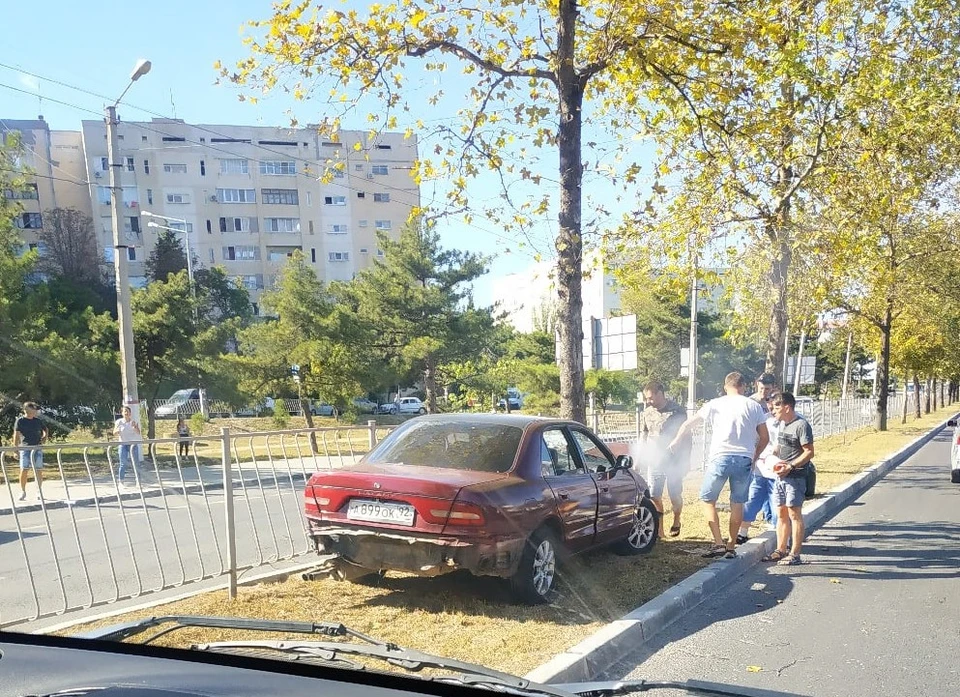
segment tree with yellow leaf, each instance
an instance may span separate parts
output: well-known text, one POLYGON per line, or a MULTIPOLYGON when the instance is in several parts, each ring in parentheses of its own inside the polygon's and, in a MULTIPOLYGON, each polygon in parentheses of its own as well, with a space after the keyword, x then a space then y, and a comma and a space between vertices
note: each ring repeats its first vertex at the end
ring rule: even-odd
MULTIPOLYGON (((440 87, 426 96, 411 87, 406 71, 413 62, 437 78, 435 84, 458 89, 459 125, 434 127, 439 140, 431 158, 421 160, 414 170, 419 181, 444 177, 452 185, 448 200, 453 210, 468 210, 467 184, 485 171, 492 171, 502 184, 500 207, 484 209, 484 214, 507 230, 524 230, 556 209, 559 226, 555 239, 558 337, 561 383, 561 416, 585 420, 581 279, 583 248, 584 121, 590 118, 611 128, 615 139, 621 136, 610 117, 658 86, 671 86, 680 76, 685 80, 723 81, 731 48, 741 43, 742 27, 735 21, 741 8, 722 3, 680 3, 670 0, 639 3, 602 0, 500 0, 482 4, 440 0, 410 0, 372 5, 364 12, 286 1, 275 4, 271 19, 250 23, 255 35, 248 40, 251 52, 233 71, 221 68, 222 76, 250 90, 288 89, 296 98, 322 98, 337 112, 325 122, 335 132, 343 115, 365 103, 376 103, 377 111, 368 117, 374 129, 398 127, 398 117, 417 108, 438 103, 444 96, 440 87), (539 155, 556 157, 560 167, 555 179, 533 169, 539 155), (538 189, 527 200, 515 201, 510 182, 523 179, 538 189), (460 70, 453 82, 443 76, 453 66, 460 70)), ((763 1, 737 4, 762 8, 763 1)), ((418 122, 418 136, 427 126, 418 122)), ((636 164, 625 167, 633 176, 636 164)))

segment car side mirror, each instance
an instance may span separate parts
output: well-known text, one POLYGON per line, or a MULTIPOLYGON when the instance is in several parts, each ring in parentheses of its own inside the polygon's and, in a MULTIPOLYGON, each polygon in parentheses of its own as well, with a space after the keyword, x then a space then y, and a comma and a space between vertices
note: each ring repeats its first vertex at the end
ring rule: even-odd
POLYGON ((617 456, 615 463, 615 469, 623 469, 627 470, 632 469, 633 465, 633 460, 631 456, 623 454, 617 456))
POLYGON ((947 422, 947 426, 950 427, 956 427, 957 425, 957 421, 955 420, 950 420, 947 422))

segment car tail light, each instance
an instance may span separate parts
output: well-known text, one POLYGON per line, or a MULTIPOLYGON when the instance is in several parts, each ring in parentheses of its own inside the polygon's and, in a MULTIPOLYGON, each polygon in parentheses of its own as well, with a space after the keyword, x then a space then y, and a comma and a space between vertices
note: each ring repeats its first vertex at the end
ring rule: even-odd
POLYGON ((430 509, 429 514, 434 518, 449 525, 466 526, 482 526, 485 522, 484 516, 482 508, 474 504, 462 503, 455 503, 449 510, 445 509, 430 509))

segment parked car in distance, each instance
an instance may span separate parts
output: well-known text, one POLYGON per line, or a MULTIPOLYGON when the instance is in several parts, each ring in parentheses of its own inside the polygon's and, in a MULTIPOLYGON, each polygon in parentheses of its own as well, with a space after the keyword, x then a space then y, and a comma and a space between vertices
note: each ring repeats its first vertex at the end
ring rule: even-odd
POLYGON ((164 404, 156 408, 154 413, 157 418, 171 418, 181 416, 188 416, 199 409, 199 406, 195 410, 190 403, 195 402, 199 405, 200 399, 200 389, 192 388, 177 390, 164 404))
POLYGON ((422 401, 416 397, 404 397, 396 399, 393 403, 380 404, 379 413, 386 414, 425 414, 427 410, 422 401))
POLYGON ((369 414, 375 414, 378 410, 378 404, 364 397, 354 398, 353 403, 357 408, 360 413, 369 414))
POLYGON ((313 415, 322 416, 337 416, 337 410, 335 406, 320 402, 311 402, 310 410, 313 415))
POLYGON ((499 400, 496 407, 501 410, 506 410, 509 402, 510 411, 520 410, 523 406, 523 399, 521 393, 515 388, 508 388, 506 397, 499 400))
POLYGON ((476 575, 508 578, 516 597, 531 603, 548 602, 556 592, 557 565, 565 556, 608 545, 625 554, 650 552, 657 539, 659 519, 643 477, 633 470, 630 455, 616 456, 581 423, 521 415, 487 414, 451 414, 420 417, 402 424, 356 464, 312 475, 305 488, 305 513, 310 536, 331 574, 344 579, 393 570, 431 577, 463 569, 476 575))

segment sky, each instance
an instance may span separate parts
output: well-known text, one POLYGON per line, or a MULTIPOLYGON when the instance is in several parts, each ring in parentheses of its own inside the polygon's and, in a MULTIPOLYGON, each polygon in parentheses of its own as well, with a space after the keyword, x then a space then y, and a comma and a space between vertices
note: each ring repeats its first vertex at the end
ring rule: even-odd
MULTIPOLYGON (((322 115, 320 103, 298 102, 278 91, 254 104, 239 101, 233 86, 215 86, 215 60, 229 67, 248 54, 241 40, 241 27, 247 20, 268 18, 272 12, 268 0, 156 0, 142 1, 100 0, 95 3, 78 3, 73 0, 49 0, 41 5, 8 2, 1 13, 6 30, 0 53, 0 118, 30 119, 42 114, 54 130, 79 130, 81 121, 101 115, 105 100, 70 87, 115 97, 122 91, 138 58, 147 58, 153 63, 151 72, 132 86, 119 110, 121 120, 150 120, 147 110, 183 119, 190 123, 288 126, 291 112, 302 123, 318 122, 322 115), (20 71, 34 73, 48 79, 39 79, 20 71)), ((536 255, 553 256, 550 242, 556 230, 555 216, 549 215, 527 240, 498 228, 490 221, 474 219, 469 225, 452 218, 439 224, 443 245, 490 256, 490 272, 475 284, 475 300, 481 305, 491 304, 493 287, 506 274, 523 271, 535 263, 536 255)), ((483 177, 468 189, 473 200, 491 200, 498 194, 492 175, 483 177)), ((456 101, 448 99, 436 107, 422 106, 422 112, 412 116, 435 120, 454 116, 456 101)), ((421 187, 423 204, 443 195, 443 183, 421 187)), ((432 77, 419 77, 411 70, 411 87, 432 92, 432 77)), ((344 129, 361 129, 367 127, 358 113, 356 122, 344 122, 344 129)), ((357 0, 350 5, 365 6, 364 0, 357 0)), ((555 177, 556 168, 542 174, 555 177)))

